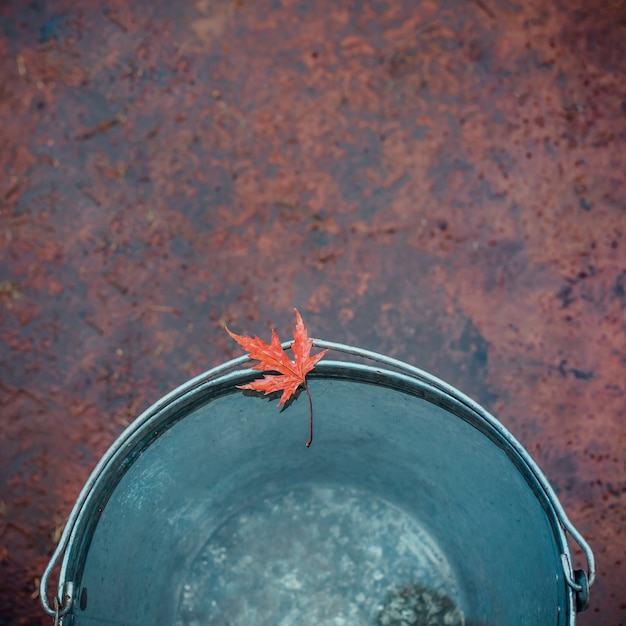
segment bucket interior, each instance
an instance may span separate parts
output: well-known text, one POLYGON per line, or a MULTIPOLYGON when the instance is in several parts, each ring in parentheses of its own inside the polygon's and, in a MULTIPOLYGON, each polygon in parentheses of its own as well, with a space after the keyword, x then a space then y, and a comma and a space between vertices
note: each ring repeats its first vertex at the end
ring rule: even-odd
POLYGON ((529 626, 569 624, 572 598, 563 576, 560 554, 564 551, 558 524, 537 482, 502 433, 452 396, 409 377, 364 367, 351 368, 321 362, 309 382, 314 411, 315 439, 307 450, 308 404, 304 394, 281 412, 275 401, 234 388, 245 379, 194 389, 143 425, 97 480, 81 514, 63 565, 63 577, 76 583, 77 599, 70 615, 71 624, 309 626, 399 626, 404 624, 529 626))

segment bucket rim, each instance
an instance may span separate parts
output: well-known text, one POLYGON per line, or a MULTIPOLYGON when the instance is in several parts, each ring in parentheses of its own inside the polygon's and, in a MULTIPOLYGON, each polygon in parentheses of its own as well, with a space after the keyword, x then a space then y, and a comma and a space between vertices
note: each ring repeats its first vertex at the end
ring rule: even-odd
MULTIPOLYGON (((595 558, 591 547, 569 519, 555 492, 540 468, 524 447, 499 420, 474 400, 450 384, 424 370, 400 360, 370 350, 336 342, 311 338, 314 347, 329 350, 350 357, 357 357, 392 369, 379 369, 380 373, 394 374, 399 372, 452 398, 486 422, 518 456, 542 491, 558 522, 563 550, 561 557, 564 578, 568 586, 576 596, 577 611, 583 611, 588 603, 588 588, 594 583, 596 576, 595 558), (574 570, 569 550, 567 533, 581 550, 586 560, 586 570, 574 570)), ((39 589, 40 600, 44 611, 55 619, 55 624, 72 609, 75 589, 72 583, 64 581, 63 562, 59 576, 59 589, 50 605, 48 587, 52 573, 65 555, 84 508, 96 483, 109 464, 143 426, 148 421, 174 402, 207 384, 244 373, 251 374, 251 368, 237 369, 255 360, 243 355, 213 367, 183 383, 166 394, 145 410, 117 437, 95 466, 80 492, 68 518, 58 543, 41 577, 39 589)), ((324 359, 324 366, 360 366, 355 361, 324 359)), ((290 349, 293 341, 281 343, 282 349, 290 349)))

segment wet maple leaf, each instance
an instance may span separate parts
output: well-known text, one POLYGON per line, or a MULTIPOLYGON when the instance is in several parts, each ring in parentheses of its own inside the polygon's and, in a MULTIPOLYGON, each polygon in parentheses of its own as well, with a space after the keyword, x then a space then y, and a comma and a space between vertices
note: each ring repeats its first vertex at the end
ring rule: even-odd
POLYGON ((306 380, 306 376, 326 353, 327 349, 311 357, 310 353, 313 343, 308 337, 308 332, 297 309, 295 309, 296 323, 294 334, 294 341, 290 344, 295 360, 291 360, 282 347, 276 332, 272 330, 271 342, 267 344, 257 336, 253 337, 238 335, 225 328, 229 335, 248 352, 250 358, 260 362, 252 368, 257 370, 268 371, 263 378, 239 387, 241 389, 249 389, 267 394, 283 391, 278 406, 282 405, 290 399, 300 386, 304 387, 309 400, 310 420, 310 434, 306 446, 310 446, 312 439, 312 404, 310 394, 306 380))

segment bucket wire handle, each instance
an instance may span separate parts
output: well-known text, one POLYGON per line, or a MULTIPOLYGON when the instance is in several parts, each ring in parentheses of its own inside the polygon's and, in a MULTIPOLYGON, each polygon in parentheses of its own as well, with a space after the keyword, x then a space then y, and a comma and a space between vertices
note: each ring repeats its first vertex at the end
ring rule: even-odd
POLYGON ((63 590, 59 595, 55 595, 53 601, 53 607, 51 607, 48 600, 47 591, 49 577, 57 562, 62 551, 58 551, 58 555, 50 561, 41 579, 39 591, 40 595, 40 599, 45 612, 54 618, 54 626, 58 626, 64 616, 68 614, 72 606, 74 597, 74 586, 72 582, 67 582, 63 584, 63 590))
POLYGON ((70 524, 71 516, 67 523, 58 544, 52 556, 41 577, 40 581, 39 590, 40 600, 44 610, 47 614, 53 617, 55 626, 60 623, 60 619, 68 613, 72 607, 74 596, 74 586, 72 582, 65 582, 62 589, 59 594, 54 596, 53 602, 53 606, 50 606, 48 595, 48 584, 50 576, 58 563, 68 544, 71 528, 74 524, 70 524))
MULTIPOLYGON (((594 555, 589 545, 570 521, 552 488, 534 461, 526 451, 496 419, 470 398, 438 378, 416 367, 391 357, 348 345, 312 338, 314 346, 374 361, 400 370, 449 394, 485 419, 505 437, 527 464, 541 485, 561 524, 582 550, 587 560, 587 571, 573 570, 568 554, 561 555, 565 579, 570 587, 577 593, 577 610, 585 610, 588 598, 588 588, 594 583, 596 575, 594 555)), ((171 402, 226 372, 252 360, 246 355, 231 360, 206 371, 166 395, 137 417, 99 461, 79 495, 68 519, 58 544, 41 577, 39 593, 44 611, 55 619, 55 626, 71 610, 74 599, 74 582, 64 580, 51 608, 48 598, 48 585, 51 574, 64 554, 81 512, 99 475, 115 455, 139 429, 148 420, 171 402)), ((284 349, 290 348, 292 341, 282 343, 284 349)))
POLYGON ((595 558, 593 553, 589 545, 576 528, 572 524, 559 501, 555 497, 551 498, 552 504, 557 512, 561 523, 584 554, 587 562, 587 568, 586 572, 582 570, 574 570, 571 561, 567 554, 561 554, 565 578, 569 586, 575 591, 584 595, 588 592, 588 588, 595 582, 596 575, 595 558), (580 580, 581 576, 579 572, 585 573, 585 581, 580 580))

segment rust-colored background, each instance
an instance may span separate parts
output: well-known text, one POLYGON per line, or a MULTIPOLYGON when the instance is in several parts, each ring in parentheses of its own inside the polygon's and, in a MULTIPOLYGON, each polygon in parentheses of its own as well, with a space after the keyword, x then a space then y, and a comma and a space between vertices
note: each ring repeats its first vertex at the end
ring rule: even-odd
POLYGON ((271 325, 288 337, 297 305, 313 335, 388 353, 439 375, 486 406, 520 439, 545 471, 574 522, 595 549, 599 571, 589 610, 578 618, 581 625, 626 625, 626 3, 622 0, 518 0, 225 0, 171 1, 11 0, 0 3, 0 560, 0 624, 49 624, 36 599, 38 579, 82 484, 101 455, 133 417, 177 384, 241 352, 223 328, 268 336, 271 325))

